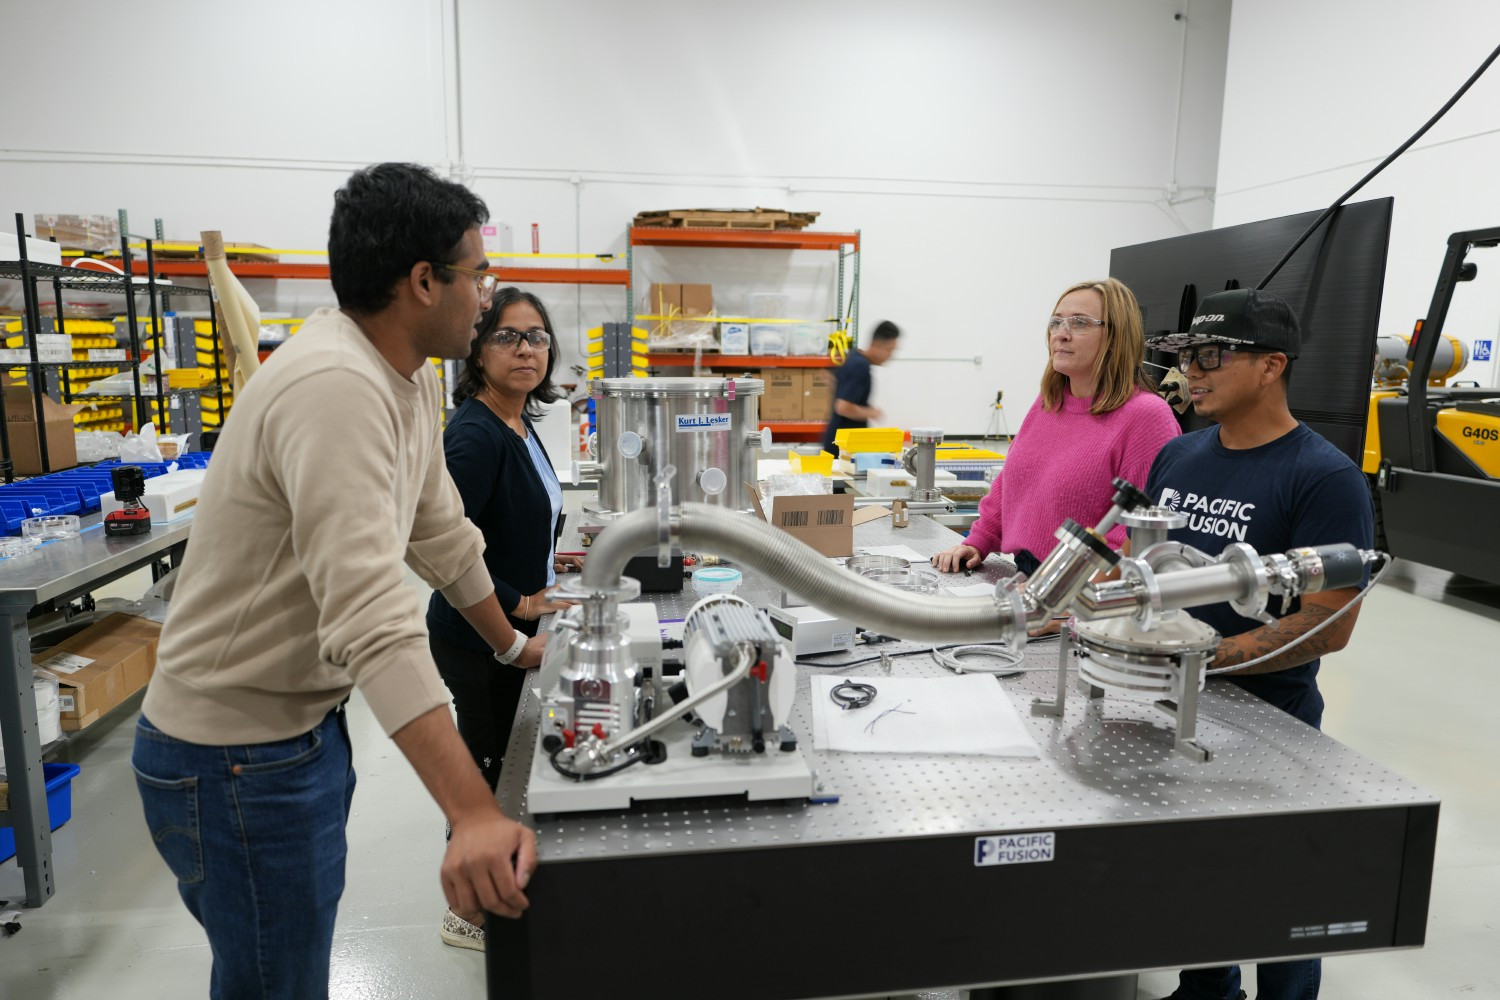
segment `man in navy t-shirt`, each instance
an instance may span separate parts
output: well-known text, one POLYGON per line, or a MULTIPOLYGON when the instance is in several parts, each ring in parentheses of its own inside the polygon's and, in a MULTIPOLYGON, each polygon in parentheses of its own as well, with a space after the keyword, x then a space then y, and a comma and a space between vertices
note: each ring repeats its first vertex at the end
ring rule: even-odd
POLYGON ((868 347, 850 353, 835 373, 836 384, 832 409, 823 437, 822 449, 837 456, 834 439, 836 433, 839 429, 868 427, 871 419, 880 419, 884 412, 870 404, 872 366, 883 365, 894 352, 901 331, 895 323, 883 321, 875 327, 868 347))
MULTIPOLYGON (((1168 441, 1153 463, 1146 491, 1152 501, 1188 515, 1188 526, 1171 531, 1171 538, 1215 556, 1233 542, 1245 542, 1264 555, 1298 547, 1347 542, 1366 549, 1372 545, 1373 512, 1365 477, 1349 458, 1289 413, 1286 388, 1301 339, 1298 319, 1284 300, 1260 290, 1240 289, 1209 295, 1200 305, 1188 333, 1151 339, 1151 347, 1177 351, 1178 367, 1185 375, 1194 411, 1218 424, 1168 441)), ((1227 603, 1190 609, 1190 614, 1215 628, 1223 638, 1211 665, 1218 669, 1270 654, 1325 621, 1358 593, 1355 588, 1312 593, 1281 607, 1275 598, 1268 609, 1277 620, 1270 626, 1239 615, 1227 603)), ((1289 650, 1224 678, 1317 728, 1324 704, 1316 682, 1321 655, 1344 648, 1356 622, 1358 605, 1333 624, 1289 650)), ((1257 1000, 1287 1000, 1317 997, 1321 960, 1259 964, 1257 1000)), ((1243 997, 1238 967, 1183 971, 1175 1000, 1235 1000, 1243 997)))

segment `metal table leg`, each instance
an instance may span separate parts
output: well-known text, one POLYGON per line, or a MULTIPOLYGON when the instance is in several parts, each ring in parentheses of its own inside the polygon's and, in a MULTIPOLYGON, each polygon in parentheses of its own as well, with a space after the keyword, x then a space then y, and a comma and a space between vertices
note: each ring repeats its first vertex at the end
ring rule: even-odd
POLYGON ((29 632, 25 615, 4 613, 4 623, 8 628, 8 641, 0 647, 0 720, 9 786, 10 814, 14 831, 18 864, 24 874, 27 907, 41 906, 54 892, 51 864, 51 842, 35 702, 29 632))

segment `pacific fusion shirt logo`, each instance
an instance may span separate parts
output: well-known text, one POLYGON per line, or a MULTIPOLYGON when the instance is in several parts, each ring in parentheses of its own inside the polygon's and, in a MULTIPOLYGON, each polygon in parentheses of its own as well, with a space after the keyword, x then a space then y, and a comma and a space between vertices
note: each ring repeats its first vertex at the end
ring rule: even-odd
POLYGON ((1169 487, 1163 490, 1158 504, 1187 514, 1189 518, 1187 529, 1206 535, 1227 538, 1241 542, 1245 541, 1256 504, 1225 498, 1210 498, 1190 492, 1185 495, 1169 487))

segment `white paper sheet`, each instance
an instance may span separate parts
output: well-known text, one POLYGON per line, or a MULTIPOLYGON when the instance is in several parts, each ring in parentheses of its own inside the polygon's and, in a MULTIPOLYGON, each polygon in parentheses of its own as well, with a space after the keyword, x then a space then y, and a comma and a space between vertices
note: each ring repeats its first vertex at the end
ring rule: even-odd
POLYGON ((927 565, 930 558, 905 545, 897 544, 895 545, 871 546, 858 546, 857 549, 860 554, 885 555, 906 559, 914 566, 927 565))
POLYGON ((819 675, 812 677, 813 737, 817 749, 852 752, 962 754, 1028 758, 1039 757, 1038 747, 997 678, 985 675, 965 675, 948 678, 911 678, 877 676, 845 677, 819 675), (877 687, 876 699, 863 709, 841 710, 830 698, 831 689, 846 679, 877 687), (889 708, 901 711, 885 714, 889 708))
POLYGON ((963 585, 951 585, 944 588, 950 594, 957 597, 989 596, 995 592, 995 585, 991 583, 981 582, 963 585))

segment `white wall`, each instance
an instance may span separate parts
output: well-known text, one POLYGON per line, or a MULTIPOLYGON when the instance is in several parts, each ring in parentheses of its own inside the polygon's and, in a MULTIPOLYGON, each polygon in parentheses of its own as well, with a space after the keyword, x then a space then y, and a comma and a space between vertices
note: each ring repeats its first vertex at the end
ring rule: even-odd
MULTIPOLYGON (((531 223, 539 224, 543 252, 623 251, 626 224, 642 208, 760 205, 822 211, 819 228, 863 231, 862 333, 886 317, 905 329, 901 354, 880 373, 876 399, 894 422, 973 432, 984 428, 995 389, 1003 389, 1012 430, 1031 402, 1045 357, 1041 325, 1062 286, 1106 272, 1110 248, 1208 227, 1230 0, 993 0, 940 0, 916 7, 888 0, 724 4, 671 0, 632 5, 590 0, 530 4, 451 0, 298 3, 268 0, 252 7, 145 0, 128 6, 89 0, 68 6, 7 4, 0 12, 0 38, 33 40, 8 54, 10 70, 44 80, 57 66, 49 39, 66 35, 77 51, 130 55, 147 87, 107 87, 66 114, 10 113, 0 135, 0 212, 131 210, 137 231, 161 215, 171 237, 219 227, 229 238, 285 247, 322 247, 332 192, 357 165, 388 158, 424 161, 466 178, 527 247, 531 223)), ((642 251, 636 279, 710 280, 722 308, 744 309, 747 292, 785 284, 793 289, 795 315, 829 315, 833 305, 832 255, 807 253, 642 251)), ((620 289, 538 285, 567 341, 584 328, 625 315, 620 289)), ((297 313, 331 299, 325 284, 265 283, 263 305, 297 313)))
MULTIPOLYGON (((1326 207, 1427 121, 1500 41, 1500 7, 1485 0, 1457 0, 1437 6, 1390 1, 1332 0, 1312 4, 1290 0, 1259 0, 1235 5, 1232 17, 1214 224, 1219 227, 1326 207)), ((1395 208, 1381 319, 1382 334, 1409 334, 1415 320, 1426 314, 1449 233, 1500 225, 1500 186, 1495 179, 1500 156, 1500 66, 1493 66, 1431 132, 1355 196, 1355 200, 1394 195, 1395 208)), ((1500 250, 1480 250, 1469 256, 1481 269, 1477 281, 1459 286, 1445 331, 1463 340, 1496 339, 1500 328, 1500 250)), ((1458 377, 1496 386, 1500 373, 1494 363, 1473 363, 1458 377)))

